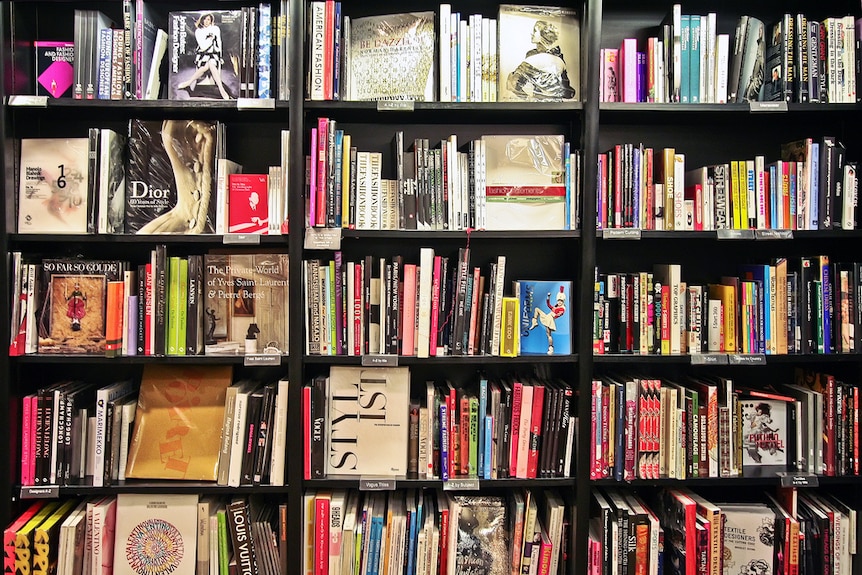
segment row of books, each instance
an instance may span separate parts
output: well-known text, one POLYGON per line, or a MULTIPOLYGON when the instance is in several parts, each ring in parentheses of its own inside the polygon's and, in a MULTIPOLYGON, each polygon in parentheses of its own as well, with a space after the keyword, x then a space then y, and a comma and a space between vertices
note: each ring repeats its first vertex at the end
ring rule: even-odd
POLYGON ((129 379, 100 387, 84 381, 62 381, 43 387, 21 399, 21 485, 32 486, 91 484, 96 487, 114 484, 128 479, 180 479, 216 482, 221 485, 284 485, 287 380, 264 384, 245 380, 232 385, 230 366, 193 366, 181 368, 147 365, 139 384, 129 379), (174 412, 184 414, 182 422, 178 423, 174 412))
POLYGON ((592 491, 588 547, 587 570, 588 575, 610 575, 617 572, 656 573, 699 573, 714 575, 730 572, 787 575, 798 573, 826 573, 844 575, 852 572, 857 553, 856 510, 833 495, 780 487, 776 493, 764 492, 741 500, 719 501, 704 497, 687 488, 666 488, 647 496, 610 488, 592 491))
POLYGON ((357 150, 351 135, 338 128, 334 120, 319 117, 317 127, 311 129, 307 213, 309 226, 360 229, 441 229, 458 230, 481 229, 573 229, 577 224, 577 207, 580 190, 580 153, 559 135, 484 135, 459 147, 458 135, 451 135, 433 148, 427 138, 416 138, 405 151, 404 131, 395 132, 392 143, 392 169, 387 178, 383 168, 383 153, 357 150))
POLYGON ((12 254, 12 301, 10 354, 102 354, 111 357, 137 355, 205 355, 286 354, 288 349, 288 255, 279 253, 233 253, 225 252, 180 256, 168 255, 166 245, 160 244, 152 250, 149 262, 135 266, 120 260, 46 259, 34 264, 17 251, 12 254))
POLYGON ((770 161, 762 154, 752 158, 687 169, 685 154, 673 148, 654 149, 643 144, 620 143, 599 156, 597 199, 597 229, 626 228, 693 231, 710 230, 769 229, 798 230, 857 229, 858 162, 847 160, 845 146, 835 137, 825 136, 819 139, 808 138, 782 144, 778 160, 770 161))
POLYGON ((624 38, 618 47, 602 48, 601 53, 601 69, 600 100, 604 102, 711 103, 777 101, 808 103, 853 103, 857 102, 856 83, 856 38, 861 27, 853 16, 810 20, 802 13, 786 13, 767 23, 753 16, 743 15, 738 19, 733 37, 717 32, 718 14, 696 15, 682 13, 682 6, 676 3, 658 28, 657 35, 648 37, 639 47, 637 38, 624 38))
POLYGON ((404 573, 408 575, 473 573, 554 575, 566 572, 570 564, 568 546, 572 527, 566 503, 561 495, 552 490, 535 491, 514 489, 505 496, 453 494, 444 491, 410 490, 387 493, 365 493, 353 490, 306 490, 303 500, 303 571, 315 575, 325 574, 364 575, 376 573, 404 573))
POLYGON ((287 218, 286 165, 288 130, 281 133, 282 151, 280 165, 268 167, 266 173, 243 173, 243 166, 226 158, 226 132, 224 123, 213 121, 168 119, 161 121, 132 119, 129 123, 128 134, 121 134, 108 128, 90 128, 87 137, 51 138, 26 138, 21 140, 17 203, 19 233, 104 234, 157 234, 248 233, 281 234, 287 218))
POLYGON ((306 353, 312 355, 342 355, 391 354, 422 357, 454 355, 567 355, 572 353, 571 312, 567 312, 572 296, 572 281, 518 280, 512 283, 513 296, 504 295, 506 258, 500 255, 490 265, 488 273, 470 263, 470 248, 459 248, 457 261, 450 266, 448 256, 436 255, 433 248, 420 248, 419 264, 405 262, 403 256, 381 257, 367 256, 358 261, 345 261, 338 250, 333 260, 307 259, 303 265, 305 307, 306 353))
POLYGON ((265 504, 256 497, 224 500, 214 496, 200 497, 196 494, 164 494, 152 495, 123 493, 115 496, 104 496, 56 501, 38 500, 25 509, 4 531, 4 572, 23 575, 29 573, 128 575, 139 573, 154 561, 164 570, 184 575, 228 575, 277 575, 285 573, 287 563, 286 504, 265 504))
POLYGON ((798 370, 795 381, 765 391, 742 385, 729 378, 717 376, 686 377, 679 381, 637 376, 611 375, 593 380, 591 389, 590 479, 612 478, 620 481, 665 477, 682 480, 695 477, 761 477, 783 473, 803 473, 835 476, 859 474, 859 445, 854 423, 858 416, 858 387, 843 382, 831 375, 798 370))
POLYGON ((365 368, 332 367, 328 376, 317 376, 303 388, 303 416, 305 423, 305 475, 308 479, 339 475, 400 475, 410 478, 443 479, 470 478, 485 479, 570 477, 575 427, 575 405, 572 388, 568 383, 548 377, 514 375, 498 379, 480 375, 476 381, 458 386, 449 381, 440 383, 426 382, 423 396, 410 399, 408 368, 365 368), (379 392, 386 397, 385 410, 364 408, 365 397, 379 392), (387 454, 378 453, 382 440, 389 446, 387 454), (388 429, 379 429, 384 414, 388 429))
POLYGON ((794 259, 778 258, 767 264, 745 264, 736 275, 721 276, 716 282, 683 282, 680 264, 658 264, 649 272, 598 274, 594 292, 594 353, 687 354, 722 353, 738 354, 813 354, 858 353, 860 323, 858 295, 861 270, 858 263, 830 262, 829 256, 822 256, 794 259))

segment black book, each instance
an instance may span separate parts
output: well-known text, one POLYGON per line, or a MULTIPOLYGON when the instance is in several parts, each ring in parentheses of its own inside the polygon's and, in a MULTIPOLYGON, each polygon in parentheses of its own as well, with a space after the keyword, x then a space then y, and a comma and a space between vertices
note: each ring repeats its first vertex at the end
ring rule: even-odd
POLYGON ((254 462, 253 485, 265 484, 269 482, 269 469, 272 444, 272 436, 276 398, 276 389, 275 384, 267 384, 263 389, 263 403, 260 418, 257 429, 254 462))
POLYGON ((350 177, 349 186, 348 209, 348 214, 342 214, 342 218, 348 217, 348 225, 350 229, 355 228, 356 222, 356 210, 357 180, 357 148, 351 145, 349 152, 350 177))
POLYGON ((836 138, 832 136, 823 136, 820 143, 819 174, 819 216, 820 220, 818 224, 818 229, 831 229, 833 225, 834 212, 833 214, 834 200, 833 202, 835 170, 834 171, 836 138))
POLYGON ((311 421, 310 438, 310 474, 312 479, 318 479, 326 477, 327 472, 324 431, 328 410, 326 402, 327 392, 326 377, 320 376, 314 379, 311 384, 311 412, 310 417, 311 421))
POLYGON ((249 395, 247 409, 247 414, 245 436, 245 447, 243 453, 241 471, 241 485, 253 485, 255 465, 255 452, 258 436, 258 431, 260 424, 261 412, 263 407, 264 393, 263 389, 259 388, 249 395))
POLYGON ((233 547, 233 553, 236 560, 236 575, 258 575, 257 561, 255 550, 255 544, 251 530, 251 521, 248 501, 241 498, 235 498, 226 507, 228 529, 233 547))
POLYGON ((566 457, 566 453, 568 445, 569 428, 574 424, 573 417, 574 406, 573 403, 573 391, 569 383, 561 382, 560 413, 558 439, 555 443, 556 450, 555 457, 555 477, 565 477, 569 464, 566 457))
POLYGON ((203 290, 204 263, 202 255, 188 255, 188 286, 186 340, 186 355, 200 355, 204 352, 203 337, 203 318, 204 306, 202 302, 203 290))
POLYGON ((468 287, 468 278, 472 277, 470 273, 470 248, 459 248, 458 260, 456 268, 456 276, 455 291, 453 294, 453 298, 455 305, 453 312, 454 319, 451 355, 464 355, 466 351, 464 347, 464 339, 462 338, 465 328, 468 315, 467 305, 468 287))
POLYGON ((510 477, 509 469, 510 451, 512 435, 511 417, 512 407, 512 388, 508 381, 501 381, 501 406, 500 421, 501 427, 499 436, 498 467, 498 478, 503 479, 510 477))
POLYGON ((137 314, 137 321, 136 344, 137 355, 144 355, 146 347, 146 321, 147 299, 148 295, 147 290, 147 280, 146 265, 142 264, 137 267, 137 276, 138 303, 136 312, 137 314))
POLYGON ((388 326, 387 348, 386 353, 398 355, 400 334, 399 325, 399 319, 401 316, 400 303, 403 296, 399 293, 402 279, 403 258, 399 254, 392 258, 392 264, 386 267, 391 270, 389 281, 389 288, 387 292, 388 298, 387 320, 388 326))
POLYGON ((398 223, 399 229, 407 229, 407 207, 405 204, 407 183, 405 179, 404 133, 401 129, 395 132, 392 141, 392 148, 394 163, 394 177, 397 187, 398 223))

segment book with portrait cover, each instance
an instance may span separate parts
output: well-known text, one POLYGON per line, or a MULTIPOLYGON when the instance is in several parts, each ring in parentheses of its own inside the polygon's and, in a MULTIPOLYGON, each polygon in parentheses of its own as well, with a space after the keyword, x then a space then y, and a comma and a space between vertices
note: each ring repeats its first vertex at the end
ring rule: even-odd
POLYGON ((568 309, 572 302, 571 297, 572 285, 571 281, 548 281, 516 280, 515 285, 516 295, 519 299, 520 318, 519 323, 520 355, 568 355, 572 353, 571 311, 568 309))
POLYGON ((564 140, 563 135, 486 135, 481 137, 485 145, 486 230, 565 230, 566 210, 565 164, 563 156, 564 140))
POLYGON ((760 476, 773 475, 779 471, 788 471, 789 454, 788 443, 791 435, 795 438, 796 430, 788 428, 793 422, 789 416, 787 401, 754 397, 741 397, 740 404, 742 412, 743 446, 743 476, 760 476))
POLYGON ((72 41, 45 41, 35 40, 34 44, 35 56, 35 95, 46 96, 53 98, 71 97, 74 78, 75 47, 72 41))
POLYGON ((347 93, 345 99, 362 101, 395 100, 432 101, 436 100, 435 33, 435 12, 417 12, 353 18, 345 28, 345 36, 350 38, 345 57, 347 64, 347 93))
POLYGON ((132 119, 129 124, 127 181, 125 199, 125 233, 130 234, 194 234, 215 233, 215 164, 218 123, 209 121, 170 119, 159 121, 132 119))
POLYGON ((84 234, 88 232, 89 217, 93 200, 88 188, 89 166, 89 138, 23 138, 21 142, 18 205, 18 233, 77 233, 84 234))
POLYGON ((229 174, 228 209, 228 233, 239 233, 268 234, 268 174, 229 174))
POLYGON ((205 254, 204 261, 204 340, 205 355, 284 354, 288 353, 288 255, 283 253, 259 253, 255 254, 205 254))
POLYGON ((198 494, 134 494, 122 493, 117 496, 117 509, 115 530, 113 575, 138 575, 145 573, 152 575, 194 575, 197 561, 197 528, 198 494))
POLYGON ((236 99, 240 93, 240 78, 242 62, 242 50, 245 20, 242 10, 199 10, 195 11, 171 11, 168 17, 168 98, 174 100, 185 100, 202 99, 207 100, 236 99))
POLYGON ((218 461, 227 387, 231 385, 232 367, 228 365, 167 365, 149 364, 144 367, 135 416, 134 428, 130 444, 126 469, 126 478, 217 481, 218 461))
POLYGON ((453 499, 454 506, 457 510, 455 565, 455 572, 476 575, 506 575, 510 573, 507 562, 500 559, 509 556, 509 527, 506 504, 504 497, 494 496, 455 495, 453 499))
POLYGON ((53 354, 105 354, 105 333, 107 286, 108 282, 122 280, 126 264, 120 261, 111 260, 44 259, 42 263, 42 278, 40 300, 42 305, 38 311, 38 353, 53 354))
POLYGON ((327 383, 327 414, 325 427, 326 441, 330 448, 326 464, 327 475, 405 476, 407 472, 408 431, 410 374, 408 367, 360 367, 332 366, 327 383))
POLYGON ((498 20, 500 44, 499 52, 498 92, 500 101, 570 101, 579 98, 580 40, 578 13, 572 8, 504 4, 499 7, 498 20))

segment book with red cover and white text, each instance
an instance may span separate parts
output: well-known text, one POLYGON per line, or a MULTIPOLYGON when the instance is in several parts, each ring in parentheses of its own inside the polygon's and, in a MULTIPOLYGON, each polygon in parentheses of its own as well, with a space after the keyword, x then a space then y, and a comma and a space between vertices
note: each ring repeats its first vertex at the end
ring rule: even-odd
POLYGON ((228 233, 256 234, 268 234, 268 174, 230 174, 229 179, 229 200, 228 233))

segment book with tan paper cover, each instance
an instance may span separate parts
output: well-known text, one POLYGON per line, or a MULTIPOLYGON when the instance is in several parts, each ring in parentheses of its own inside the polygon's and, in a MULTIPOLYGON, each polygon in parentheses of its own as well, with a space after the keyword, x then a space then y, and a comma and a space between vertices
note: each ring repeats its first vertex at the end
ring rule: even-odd
POLYGON ((135 422, 126 471, 126 478, 199 480, 197 481, 216 481, 226 390, 232 381, 232 366, 207 366, 147 365, 144 370, 139 396, 135 422))

